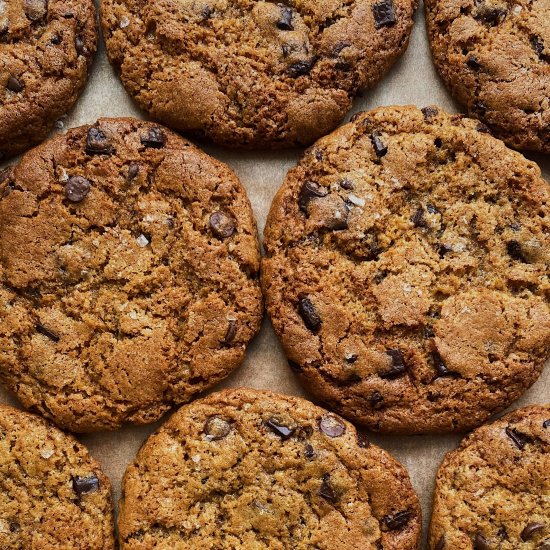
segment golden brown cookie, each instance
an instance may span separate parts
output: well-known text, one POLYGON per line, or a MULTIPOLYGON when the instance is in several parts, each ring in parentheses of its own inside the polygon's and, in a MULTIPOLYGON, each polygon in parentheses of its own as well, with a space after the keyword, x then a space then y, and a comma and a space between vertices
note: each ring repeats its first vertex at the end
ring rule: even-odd
POLYGON ((3 550, 48 549, 115 550, 110 482, 101 470, 100 466, 88 453, 85 447, 72 437, 63 433, 52 425, 38 417, 4 405, 0 405, 0 519, 0 546, 3 550))
POLYGON ((352 122, 316 143, 289 174, 273 202, 265 232, 266 257, 263 266, 263 284, 271 320, 289 359, 305 386, 333 409, 372 430, 407 433, 442 432, 464 430, 476 426, 520 396, 537 379, 550 352, 550 189, 537 166, 489 135, 478 122, 445 113, 436 108, 386 107, 357 115, 352 122))
POLYGON ((0 160, 10 157, 43 140, 54 126, 54 122, 71 108, 84 86, 97 42, 96 12, 93 0, 0 0, 0 160))
POLYGON ((467 108, 470 114, 484 121, 498 137, 514 148, 550 153, 550 0, 428 0, 425 4, 428 30, 434 60, 438 70, 453 96, 467 108))
POLYGON ((279 148, 311 143, 334 128, 349 109, 353 98, 359 89, 377 82, 407 46, 417 0, 289 0, 285 2, 246 0, 106 0, 102 2, 102 23, 108 55, 128 92, 147 113, 172 128, 205 136, 227 146, 279 148))
POLYGON ((245 190, 233 172, 177 135, 157 125, 132 119, 100 119, 96 124, 73 129, 26 153, 19 165, 0 172, 0 379, 27 407, 35 409, 73 432, 116 428, 124 422, 147 423, 156 420, 174 404, 185 402, 225 377, 242 362, 246 346, 259 327, 263 308, 258 280, 259 256, 256 226, 245 190))
POLYGON ((483 426, 468 436, 456 450, 448 453, 438 471, 434 496, 434 506, 431 523, 428 548, 432 550, 550 550, 550 502, 548 498, 550 487, 550 405, 519 409, 491 424, 483 426))
POLYGON ((418 548, 421 525, 420 506, 405 469, 387 453, 359 436, 352 424, 302 399, 249 389, 221 391, 181 408, 146 442, 125 474, 118 522, 121 550, 216 548, 220 550, 252 549, 337 550, 356 548, 364 550, 405 550, 418 548))

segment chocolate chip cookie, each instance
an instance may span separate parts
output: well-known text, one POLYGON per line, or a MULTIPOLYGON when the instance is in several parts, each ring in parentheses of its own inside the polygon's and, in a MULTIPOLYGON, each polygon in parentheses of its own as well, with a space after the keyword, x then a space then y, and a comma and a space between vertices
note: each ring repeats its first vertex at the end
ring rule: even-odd
POLYGON ((448 453, 438 471, 434 496, 434 505, 429 538, 429 550, 497 550, 550 550, 550 502, 548 498, 548 490, 550 486, 550 406, 542 406, 532 406, 517 410, 493 423, 479 428, 467 437, 456 450, 448 453))
POLYGON ((0 0, 0 160, 10 157, 43 140, 52 128, 56 120, 67 112, 75 102, 85 84, 89 67, 96 49, 97 35, 96 13, 93 0, 0 0))
POLYGON ((359 436, 352 424, 302 399, 249 389, 239 389, 220 392, 183 407, 146 442, 125 474, 118 523, 121 549, 169 548, 188 549, 206 548, 227 549, 276 548, 342 550, 347 548, 412 550, 418 548, 421 525, 421 514, 418 500, 404 468, 386 452, 359 436))
POLYGON ((41 418, 4 405, 0 405, 0 527, 0 547, 4 550, 70 548, 86 550, 114 550, 113 517, 110 482, 102 472, 100 466, 88 453, 85 447, 72 437, 65 434, 41 418))
POLYGON ((123 422, 146 423, 156 420, 174 404, 185 402, 229 374, 242 361, 246 345, 256 332, 261 319, 262 303, 258 279, 259 255, 256 226, 245 190, 232 171, 177 135, 157 125, 131 119, 100 119, 96 124, 70 130, 66 135, 59 135, 26 154, 19 165, 0 172, 0 379, 26 405, 74 432, 118 428, 123 422))
POLYGON ((417 0, 289 0, 282 2, 247 0, 152 0, 146 3, 136 0, 104 0, 102 4, 102 22, 108 55, 128 92, 147 113, 172 128, 205 136, 226 146, 278 148, 311 143, 334 128, 345 115, 358 88, 374 85, 407 46, 417 0))
POLYGON ((438 70, 453 96, 467 108, 470 114, 484 121, 496 135, 514 148, 550 153, 550 3, 545 0, 427 0, 425 4, 428 30, 434 60, 438 70))
POLYGON ((550 352, 550 189, 537 166, 486 133, 486 128, 476 121, 446 114, 435 107, 385 107, 355 116, 352 122, 316 143, 289 174, 273 203, 265 231, 266 257, 263 266, 263 281, 269 314, 292 366, 308 389, 332 408, 374 431, 409 433, 448 432, 475 427, 520 396, 537 379, 550 352))

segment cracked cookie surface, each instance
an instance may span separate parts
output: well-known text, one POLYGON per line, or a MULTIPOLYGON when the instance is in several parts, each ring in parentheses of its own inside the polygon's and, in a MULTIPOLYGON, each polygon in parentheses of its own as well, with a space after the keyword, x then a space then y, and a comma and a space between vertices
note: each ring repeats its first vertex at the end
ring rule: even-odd
POLYGON ((181 550, 198 548, 235 549, 311 549, 342 550, 346 548, 401 550, 418 548, 421 525, 420 505, 404 468, 387 453, 359 436, 352 424, 302 399, 249 389, 238 389, 220 392, 181 408, 141 448, 135 461, 125 472, 118 524, 121 548, 125 550, 177 548, 181 550))
POLYGON ((231 170, 177 135, 157 125, 131 119, 101 119, 94 125, 77 128, 58 136, 25 155, 19 165, 0 172, 0 379, 28 407, 35 409, 73 432, 117 428, 122 422, 147 423, 156 420, 174 404, 185 402, 229 374, 242 361, 246 346, 259 327, 263 308, 258 280, 259 256, 256 226, 245 190, 231 170))
POLYGON ((84 86, 96 47, 97 37, 96 13, 93 0, 0 0, 0 160, 10 157, 43 140, 53 127, 55 122, 71 108, 84 86))
POLYGON ((138 0, 105 0, 102 4, 102 22, 109 58, 120 73, 124 86, 142 108, 162 123, 179 130, 199 133, 227 146, 279 148, 311 143, 334 128, 346 113, 357 90, 377 82, 407 45, 417 0, 290 0, 281 3, 250 0, 156 0, 143 3, 138 0))
POLYGON ((521 408, 492 423, 479 428, 467 437, 457 449, 447 454, 438 471, 434 496, 434 505, 428 546, 430 550, 485 550, 489 549, 510 550, 550 550, 550 502, 547 497, 550 487, 550 405, 521 408))
POLYGON ((70 548, 85 550, 114 550, 115 544, 110 482, 94 459, 90 457, 85 447, 72 437, 65 434, 41 418, 4 405, 0 405, 0 544, 3 550, 70 548))
POLYGON ((434 60, 438 70, 450 91, 468 110, 470 114, 484 121, 496 135, 514 148, 550 153, 550 0, 428 0, 425 5, 428 30, 434 60))
POLYGON ((292 367, 309 390, 335 410, 373 430, 408 433, 446 432, 473 428, 517 398, 537 379, 550 352, 550 227, 550 188, 537 166, 486 133, 480 122, 446 114, 434 107, 386 107, 357 115, 352 122, 316 143, 289 174, 275 198, 266 224, 262 278, 268 312, 292 367))

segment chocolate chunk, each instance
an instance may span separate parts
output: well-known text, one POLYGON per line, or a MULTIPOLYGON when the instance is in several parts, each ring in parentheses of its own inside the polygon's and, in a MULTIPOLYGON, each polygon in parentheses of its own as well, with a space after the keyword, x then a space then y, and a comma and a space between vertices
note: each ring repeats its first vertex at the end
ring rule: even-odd
POLYGON ((445 537, 443 536, 441 536, 436 545, 434 550, 444 550, 445 548, 445 537))
POLYGON ((328 189, 320 186, 314 182, 310 181, 306 181, 302 186, 299 194, 298 201, 299 206, 301 210, 306 214, 309 203, 314 199, 324 197, 328 195, 328 189))
POLYGON ((458 373, 449 370, 447 366, 444 362, 440 355, 437 351, 432 351, 431 356, 433 361, 434 367, 437 371, 438 377, 443 377, 447 376, 454 377, 459 377, 458 373))
POLYGON ((358 357, 358 355, 356 354, 347 354, 346 353, 345 358, 346 363, 351 364, 355 363, 357 361, 358 357))
POLYGON ((231 424, 224 419, 218 416, 212 416, 205 422, 204 429, 207 439, 211 441, 220 440, 226 437, 230 433, 231 429, 231 424))
POLYGON ((505 19, 508 12, 506 9, 499 7, 482 6, 478 11, 475 18, 490 26, 495 26, 501 23, 505 19))
POLYGON ((429 202, 426 206, 428 213, 433 214, 441 214, 441 212, 438 208, 431 204, 429 202))
POLYGON ((217 211, 212 213, 209 219, 209 223, 211 230, 214 235, 220 239, 225 239, 230 237, 235 231, 235 222, 233 217, 221 211, 217 211))
POLYGON ((386 26, 391 26, 395 24, 396 20, 396 15, 392 0, 381 0, 372 6, 375 28, 379 29, 386 26))
POLYGON ((281 14, 279 19, 276 24, 278 29, 286 31, 290 31, 294 29, 292 22, 292 16, 293 14, 292 9, 282 5, 278 5, 281 9, 281 14))
POLYGON ((316 454, 312 445, 308 444, 307 444, 304 449, 304 457, 310 459, 314 458, 316 455, 316 454))
POLYGON ((86 144, 85 149, 86 153, 91 155, 96 154, 104 154, 109 155, 114 153, 114 149, 106 135, 99 128, 93 127, 89 129, 86 140, 86 144))
POLYGON ((433 328, 431 325, 425 325, 423 329, 423 335, 425 339, 429 339, 434 337, 435 335, 433 328))
POLYGON ((305 324, 308 329, 314 332, 318 331, 322 323, 321 319, 315 307, 311 301, 308 297, 302 297, 298 303, 298 312, 305 324))
POLYGON ((381 530, 385 532, 397 530, 403 528, 409 521, 413 515, 411 511, 405 510, 406 511, 399 512, 393 515, 387 515, 383 517, 380 521, 381 526, 381 530))
POLYGON ((508 426, 505 430, 506 435, 512 440, 518 449, 522 450, 529 443, 533 440, 528 436, 519 432, 517 429, 508 426))
POLYGON ((348 41, 341 41, 343 42, 338 42, 332 49, 331 54, 336 57, 337 56, 346 48, 352 46, 352 43, 348 41))
POLYGON ((59 45, 61 42, 61 38, 59 35, 55 35, 51 38, 50 43, 53 45, 59 45))
POLYGON ((543 421, 543 428, 546 429, 549 427, 550 427, 550 419, 543 421))
POLYGON ((99 480, 95 474, 93 474, 87 477, 83 477, 77 476, 73 477, 72 482, 73 489, 79 499, 84 495, 92 493, 98 491, 99 487, 99 480))
POLYGON ((339 184, 342 189, 348 190, 352 190, 354 189, 354 185, 352 181, 347 178, 345 178, 341 180, 340 179, 339 184))
POLYGON ((474 550, 493 550, 493 549, 492 545, 490 545, 486 538, 480 533, 477 533, 474 538, 473 544, 474 548, 474 550))
POLYGON ((537 36, 531 36, 530 41, 538 56, 540 60, 548 62, 550 62, 550 55, 545 54, 544 51, 544 44, 541 39, 537 36))
POLYGON ((472 55, 473 56, 469 56, 466 62, 466 65, 470 68, 475 71, 477 71, 481 69, 481 65, 478 60, 477 57, 472 55))
POLYGON ((506 244, 507 253, 512 259, 520 261, 524 263, 529 263, 527 258, 522 249, 521 245, 518 241, 514 240, 509 240, 506 244))
POLYGON ((382 158, 381 157, 385 156, 388 150, 387 146, 385 146, 381 139, 381 133, 375 130, 370 136, 371 141, 375 152, 378 158, 382 158))
POLYGON ((161 149, 165 144, 165 136, 163 132, 160 127, 154 126, 148 129, 147 135, 142 135, 140 138, 141 144, 148 148, 161 149))
POLYGON ((81 202, 88 194, 90 190, 91 186, 90 181, 85 178, 81 176, 71 176, 68 180, 65 186, 64 192, 67 199, 72 202, 75 203, 81 202))
POLYGON ((229 322, 227 330, 225 334, 223 342, 226 346, 230 344, 234 341, 236 334, 237 329, 237 325, 236 320, 229 320, 229 322))
POLYGON ((410 219, 414 226, 417 227, 426 227, 426 221, 424 218, 424 210, 422 206, 419 206, 412 215, 410 219))
POLYGON ((422 112, 425 120, 428 121, 436 117, 439 113, 439 109, 435 106, 428 106, 421 109, 422 112))
POLYGON ((440 257, 440 258, 444 258, 444 256, 448 253, 453 251, 453 250, 452 246, 444 243, 438 245, 438 253, 440 257))
POLYGON ((359 447, 362 448, 367 448, 370 446, 370 442, 366 435, 364 433, 358 432, 357 433, 357 442, 359 447))
POLYGON ((317 61, 317 56, 312 57, 312 58, 294 63, 288 67, 288 71, 289 75, 295 78, 299 76, 306 75, 312 70, 314 66, 317 61))
POLYGON ((131 181, 135 179, 139 173, 140 168, 138 164, 134 163, 133 163, 129 165, 128 169, 128 173, 127 177, 128 181, 131 181))
POLYGON ((391 370, 380 374, 380 378, 390 379, 398 377, 404 373, 407 369, 402 352, 396 349, 390 349, 386 350, 386 354, 390 356, 392 360, 392 365, 391 370))
POLYGON ((333 503, 337 502, 338 498, 334 490, 330 484, 330 474, 324 474, 322 479, 322 483, 320 488, 318 494, 325 499, 333 503))
POLYGON ((295 432, 295 428, 291 428, 282 424, 279 420, 274 417, 270 417, 264 424, 274 433, 279 436, 282 440, 286 440, 290 438, 295 432))
POLYGON ((45 17, 47 10, 47 0, 25 0, 24 5, 24 10, 26 15, 28 19, 34 22, 39 21, 45 17))
POLYGON ((60 341, 60 339, 61 338, 38 322, 35 327, 37 332, 45 336, 51 340, 56 343, 60 341))
POLYGON ((345 432, 346 428, 344 423, 337 417, 331 414, 324 414, 319 420, 319 427, 322 432, 329 437, 336 438, 342 436, 345 432))
POLYGON ((522 531, 520 536, 523 541, 527 541, 531 539, 534 534, 544 529, 546 525, 541 523, 536 522, 532 522, 525 526, 525 527, 522 531))
POLYGON ((7 81, 6 88, 10 91, 16 93, 18 93, 22 91, 24 87, 22 83, 19 79, 15 77, 10 75, 7 81))
POLYGON ((367 401, 372 409, 377 410, 383 407, 384 398, 383 397, 379 391, 374 391, 371 395, 366 398, 367 401))

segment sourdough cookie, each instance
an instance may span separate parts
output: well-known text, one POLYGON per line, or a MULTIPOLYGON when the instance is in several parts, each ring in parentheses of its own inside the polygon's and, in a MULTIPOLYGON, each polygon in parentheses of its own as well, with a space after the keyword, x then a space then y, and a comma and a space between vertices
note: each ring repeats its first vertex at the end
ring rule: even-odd
POLYGON ((3 550, 44 549, 114 550, 115 544, 110 482, 101 470, 100 466, 77 440, 61 431, 41 418, 4 405, 0 405, 0 529, 0 546, 3 550))
POLYGON ((175 134, 155 124, 129 119, 101 119, 95 125, 76 128, 56 137, 26 154, 19 165, 0 172, 0 379, 29 408, 35 409, 73 432, 116 428, 124 422, 143 423, 155 421, 175 403, 186 402, 227 375, 242 362, 246 346, 259 327, 263 307, 258 279, 259 255, 256 226, 244 188, 231 170, 175 134))
POLYGON ((550 153, 550 0, 427 0, 425 4, 428 31, 434 60, 440 74, 453 96, 467 108, 470 114, 484 121, 498 137, 514 148, 550 153))
POLYGON ((227 146, 279 148, 311 143, 334 128, 344 116, 358 90, 379 80, 407 46, 417 0, 287 0, 283 2, 248 0, 153 0, 144 3, 138 0, 103 0, 102 5, 102 22, 108 55, 128 92, 146 112, 172 128, 205 136, 227 146))
POLYGON ((356 116, 353 121, 315 144, 291 172, 274 200, 266 227, 263 281, 269 314, 292 366, 310 391, 338 412, 376 431, 409 433, 460 431, 476 426, 520 396, 537 379, 550 352, 550 189, 537 166, 489 135, 479 122, 447 114, 436 108, 386 107, 356 116))
POLYGON ((247 549, 342 550, 352 548, 367 550, 401 550, 418 548, 421 525, 420 506, 405 469, 387 453, 359 436, 352 424, 302 399, 249 389, 239 389, 220 392, 181 408, 143 446, 125 474, 118 523, 121 550, 215 548, 219 550, 247 549))
POLYGON ((0 160, 10 157, 43 140, 54 126, 54 122, 72 107, 85 84, 89 68, 96 49, 97 35, 96 13, 93 0, 0 0, 0 160))
POLYGON ((468 436, 456 450, 447 454, 438 471, 434 496, 434 506, 431 523, 428 546, 430 550, 550 550, 550 501, 548 497, 550 486, 550 405, 519 409, 491 424, 483 426, 468 436))

